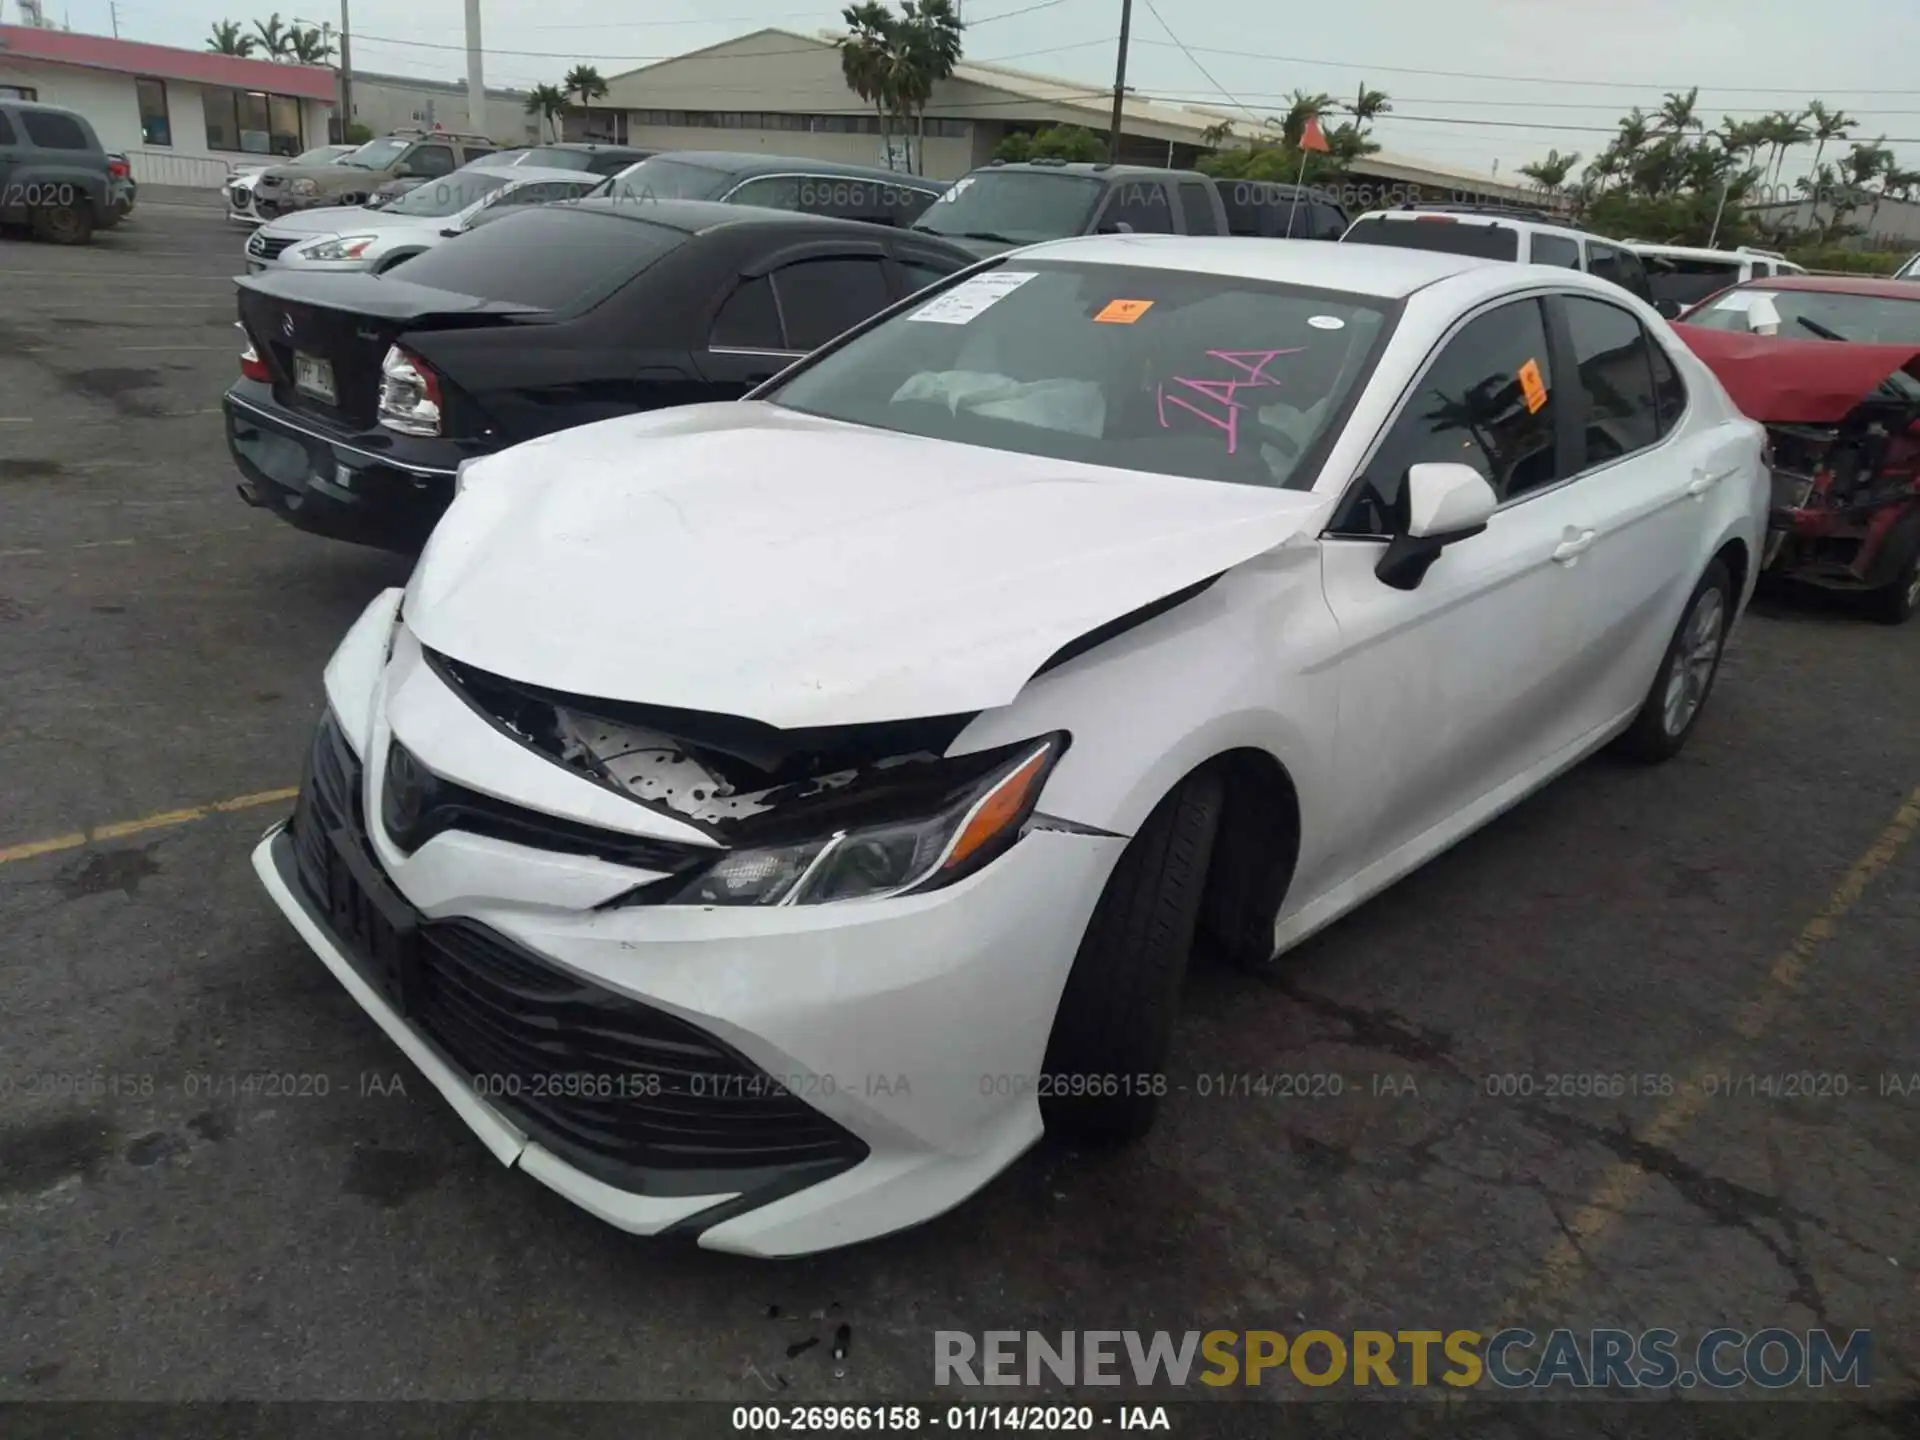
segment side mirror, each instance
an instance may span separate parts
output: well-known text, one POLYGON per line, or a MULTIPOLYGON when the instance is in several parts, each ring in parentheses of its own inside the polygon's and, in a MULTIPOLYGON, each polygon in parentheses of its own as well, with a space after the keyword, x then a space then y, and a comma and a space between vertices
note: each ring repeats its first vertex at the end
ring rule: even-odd
POLYGON ((1664 318, 1670 321, 1678 318, 1684 308, 1678 301, 1668 298, 1664 298, 1653 301, 1653 308, 1664 318))
POLYGON ((1777 335, 1782 325, 1782 319, 1776 303, 1771 295, 1759 294, 1754 296, 1747 310, 1748 329, 1751 333, 1765 335, 1777 335))
POLYGON ((442 238, 454 238, 464 233, 463 227, 444 227, 439 233, 442 238))
POLYGON ((1383 583, 1400 590, 1416 589, 1435 560, 1446 547, 1484 531, 1499 503, 1491 484, 1472 467, 1459 462, 1426 462, 1410 466, 1404 481, 1409 519, 1405 531, 1392 538, 1376 567, 1376 575, 1383 583))

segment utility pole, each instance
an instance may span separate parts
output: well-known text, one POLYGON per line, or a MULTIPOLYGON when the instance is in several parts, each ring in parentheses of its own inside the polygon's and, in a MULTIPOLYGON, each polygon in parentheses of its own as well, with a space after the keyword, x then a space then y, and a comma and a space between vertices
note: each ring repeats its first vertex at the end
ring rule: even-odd
POLYGON ((1126 69, 1129 43, 1132 0, 1122 0, 1122 10, 1113 98, 1112 118, 1109 139, 1109 163, 1119 163, 1126 69))
POLYGON ((353 123, 349 21, 348 0, 341 0, 340 45, 339 49, 340 131, 340 143, 348 143, 348 131, 353 123))
POLYGON ((117 3, 110 3, 110 12, 113 34, 116 39, 119 38, 118 9, 117 3))
POLYGON ((480 0, 466 0, 465 9, 467 58, 468 132, 482 136, 489 135, 486 123, 486 98, 483 78, 480 0))

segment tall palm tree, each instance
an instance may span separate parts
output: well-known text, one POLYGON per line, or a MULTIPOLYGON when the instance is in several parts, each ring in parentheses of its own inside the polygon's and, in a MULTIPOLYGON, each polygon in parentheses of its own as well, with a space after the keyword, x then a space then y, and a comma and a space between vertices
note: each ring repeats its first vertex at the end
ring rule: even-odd
POLYGON ((911 119, 917 122, 915 171, 924 174, 925 108, 937 83, 950 78, 962 55, 964 25, 950 0, 902 0, 903 21, 896 27, 896 43, 902 62, 898 67, 896 93, 903 121, 911 119))
POLYGON ((590 134, 592 127, 591 102, 595 99, 607 97, 609 90, 607 83, 595 66, 585 64, 577 64, 563 77, 562 88, 569 96, 578 96, 582 108, 586 113, 586 125, 590 134))
POLYGON ((885 154, 891 165, 892 151, 889 118, 891 103, 889 57, 893 49, 894 16, 877 0, 865 0, 845 8, 841 14, 848 33, 835 41, 840 54, 843 79, 851 91, 875 109, 885 154))
POLYGON ((1822 100, 1815 99, 1809 103, 1806 115, 1811 124, 1811 137, 1815 144, 1813 167, 1817 170, 1820 166, 1825 145, 1831 140, 1844 140, 1849 138, 1849 129, 1857 121, 1845 114, 1843 109, 1829 110, 1822 100))
POLYGON ((526 113, 539 115, 544 122, 550 139, 558 139, 554 123, 555 117, 563 112, 567 103, 567 94, 558 86, 550 84, 540 84, 532 87, 527 93, 524 108, 526 113))
POLYGON ((1519 173, 1534 181, 1542 189, 1550 193, 1559 192, 1581 159, 1579 152, 1563 156, 1555 149, 1551 149, 1544 159, 1519 167, 1519 173))
POLYGON ((207 41, 207 49, 215 53, 245 57, 252 55, 256 47, 256 39, 251 35, 244 33, 242 23, 232 20, 223 20, 212 25, 210 37, 207 41))
POLYGON ((1703 127, 1696 114, 1699 87, 1695 86, 1684 95, 1674 92, 1667 93, 1659 110, 1657 128, 1678 136, 1703 127))
POLYGON ((1358 125, 1369 124, 1380 116, 1390 112, 1392 108, 1387 94, 1382 91, 1370 89, 1362 82, 1355 100, 1344 107, 1358 125))
POLYGON ((1769 183, 1777 185, 1787 151, 1811 139, 1812 133, 1806 122, 1807 114, 1781 110, 1767 118, 1768 142, 1772 148, 1773 160, 1769 183))
POLYGON ((1872 233, 1885 192, 1886 179, 1897 167, 1896 156, 1886 145, 1884 136, 1871 143, 1855 143, 1839 164, 1848 186, 1857 194, 1864 193, 1872 196, 1868 233, 1872 233))
POLYGON ((266 22, 255 21, 254 26, 259 45, 269 59, 277 61, 287 59, 291 52, 290 32, 283 26, 279 12, 274 12, 266 22))
POLYGON ((331 38, 318 28, 300 26, 296 24, 289 33, 288 42, 290 57, 294 62, 307 65, 326 65, 332 58, 335 49, 331 38))

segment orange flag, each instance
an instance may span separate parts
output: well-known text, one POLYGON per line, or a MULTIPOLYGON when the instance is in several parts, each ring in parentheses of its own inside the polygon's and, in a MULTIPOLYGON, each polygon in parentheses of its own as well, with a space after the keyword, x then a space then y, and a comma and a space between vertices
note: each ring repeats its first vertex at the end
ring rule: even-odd
POLYGON ((1300 148, 1304 151, 1312 151, 1320 153, 1330 153, 1330 148, 1322 130, 1317 115, 1309 114, 1306 119, 1300 142, 1300 148))

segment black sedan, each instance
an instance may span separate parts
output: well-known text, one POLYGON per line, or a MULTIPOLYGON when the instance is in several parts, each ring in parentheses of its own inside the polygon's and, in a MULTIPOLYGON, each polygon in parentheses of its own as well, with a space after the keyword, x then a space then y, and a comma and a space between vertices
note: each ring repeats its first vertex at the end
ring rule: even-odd
POLYGON ((312 532, 404 553, 416 551, 451 500, 459 463, 550 432, 638 411, 739 397, 799 357, 927 285, 976 262, 970 253, 930 237, 858 222, 712 202, 665 201, 644 206, 593 200, 530 209, 431 249, 391 275, 267 272, 238 280, 242 377, 225 396, 226 428, 244 499, 312 532))

